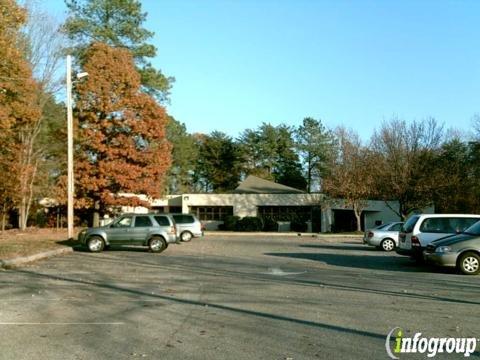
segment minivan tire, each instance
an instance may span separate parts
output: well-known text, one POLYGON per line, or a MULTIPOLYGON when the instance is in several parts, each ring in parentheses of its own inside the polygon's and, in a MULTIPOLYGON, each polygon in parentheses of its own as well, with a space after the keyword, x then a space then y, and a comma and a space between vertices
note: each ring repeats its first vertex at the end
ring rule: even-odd
POLYGON ((477 253, 471 252, 467 252, 463 254, 462 254, 459 260, 457 265, 459 270, 464 274, 469 275, 476 275, 480 273, 480 257, 477 253))
POLYGON ((90 252, 100 252, 104 249, 105 245, 105 242, 102 237, 98 236, 91 236, 87 241, 87 247, 90 252))
POLYGON ((168 245, 163 237, 158 236, 154 236, 149 240, 148 245, 151 252, 158 253, 163 252, 168 246, 168 245))
POLYGON ((181 233, 180 237, 181 241, 185 242, 189 242, 193 238, 193 234, 192 233, 188 231, 185 231, 181 233))
POLYGON ((387 252, 393 251, 395 249, 396 245, 394 241, 395 240, 389 239, 391 238, 387 238, 383 240, 382 239, 381 246, 382 250, 386 251, 387 252))

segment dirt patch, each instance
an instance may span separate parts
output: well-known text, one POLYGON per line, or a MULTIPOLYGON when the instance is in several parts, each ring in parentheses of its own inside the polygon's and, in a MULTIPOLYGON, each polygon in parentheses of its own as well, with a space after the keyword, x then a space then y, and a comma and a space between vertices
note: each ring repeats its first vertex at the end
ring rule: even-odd
POLYGON ((30 228, 24 231, 16 230, 8 230, 0 233, 0 259, 10 259, 22 256, 29 256, 41 252, 66 247, 72 244, 67 241, 67 230, 65 229, 58 230, 54 229, 48 229, 30 228))

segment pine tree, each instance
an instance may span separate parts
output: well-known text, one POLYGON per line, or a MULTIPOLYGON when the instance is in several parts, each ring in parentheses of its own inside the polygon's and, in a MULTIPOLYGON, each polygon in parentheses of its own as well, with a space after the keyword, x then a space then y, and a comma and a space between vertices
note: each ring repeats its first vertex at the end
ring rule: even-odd
POLYGON ((133 55, 136 63, 137 69, 141 76, 142 89, 147 93, 153 96, 158 100, 163 101, 167 100, 174 78, 166 76, 152 66, 148 59, 156 56, 156 47, 146 42, 154 34, 142 27, 147 15, 142 11, 140 0, 65 0, 69 11, 69 16, 64 26, 65 31, 69 38, 74 42, 73 55, 83 61, 85 52, 92 43, 101 42, 116 48, 127 48, 133 55))

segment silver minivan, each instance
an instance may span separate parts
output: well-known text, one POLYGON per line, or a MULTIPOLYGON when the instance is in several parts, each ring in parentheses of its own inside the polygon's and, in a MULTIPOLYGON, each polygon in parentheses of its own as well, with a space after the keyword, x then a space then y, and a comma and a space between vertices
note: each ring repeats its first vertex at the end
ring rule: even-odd
POLYGON ((175 222, 178 236, 181 241, 186 242, 190 241, 194 237, 203 237, 203 227, 201 223, 194 215, 190 214, 170 214, 173 218, 175 222))
POLYGON ((475 223, 480 220, 480 215, 464 214, 419 214, 411 216, 405 223, 399 235, 399 246, 395 249, 398 254, 412 257, 419 260, 423 260, 423 251, 432 241, 460 233, 475 223))

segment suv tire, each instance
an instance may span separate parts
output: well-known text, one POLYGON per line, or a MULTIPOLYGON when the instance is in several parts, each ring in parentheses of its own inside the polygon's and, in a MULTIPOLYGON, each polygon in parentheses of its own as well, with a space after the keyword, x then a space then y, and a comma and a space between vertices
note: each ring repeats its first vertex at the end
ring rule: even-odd
POLYGON ((87 241, 87 246, 89 251, 92 252, 100 252, 104 249, 105 245, 105 243, 102 237, 98 236, 91 236, 87 241))
POLYGON ((158 253, 163 252, 168 246, 168 245, 163 237, 159 236, 154 236, 149 240, 148 245, 151 252, 158 253))

